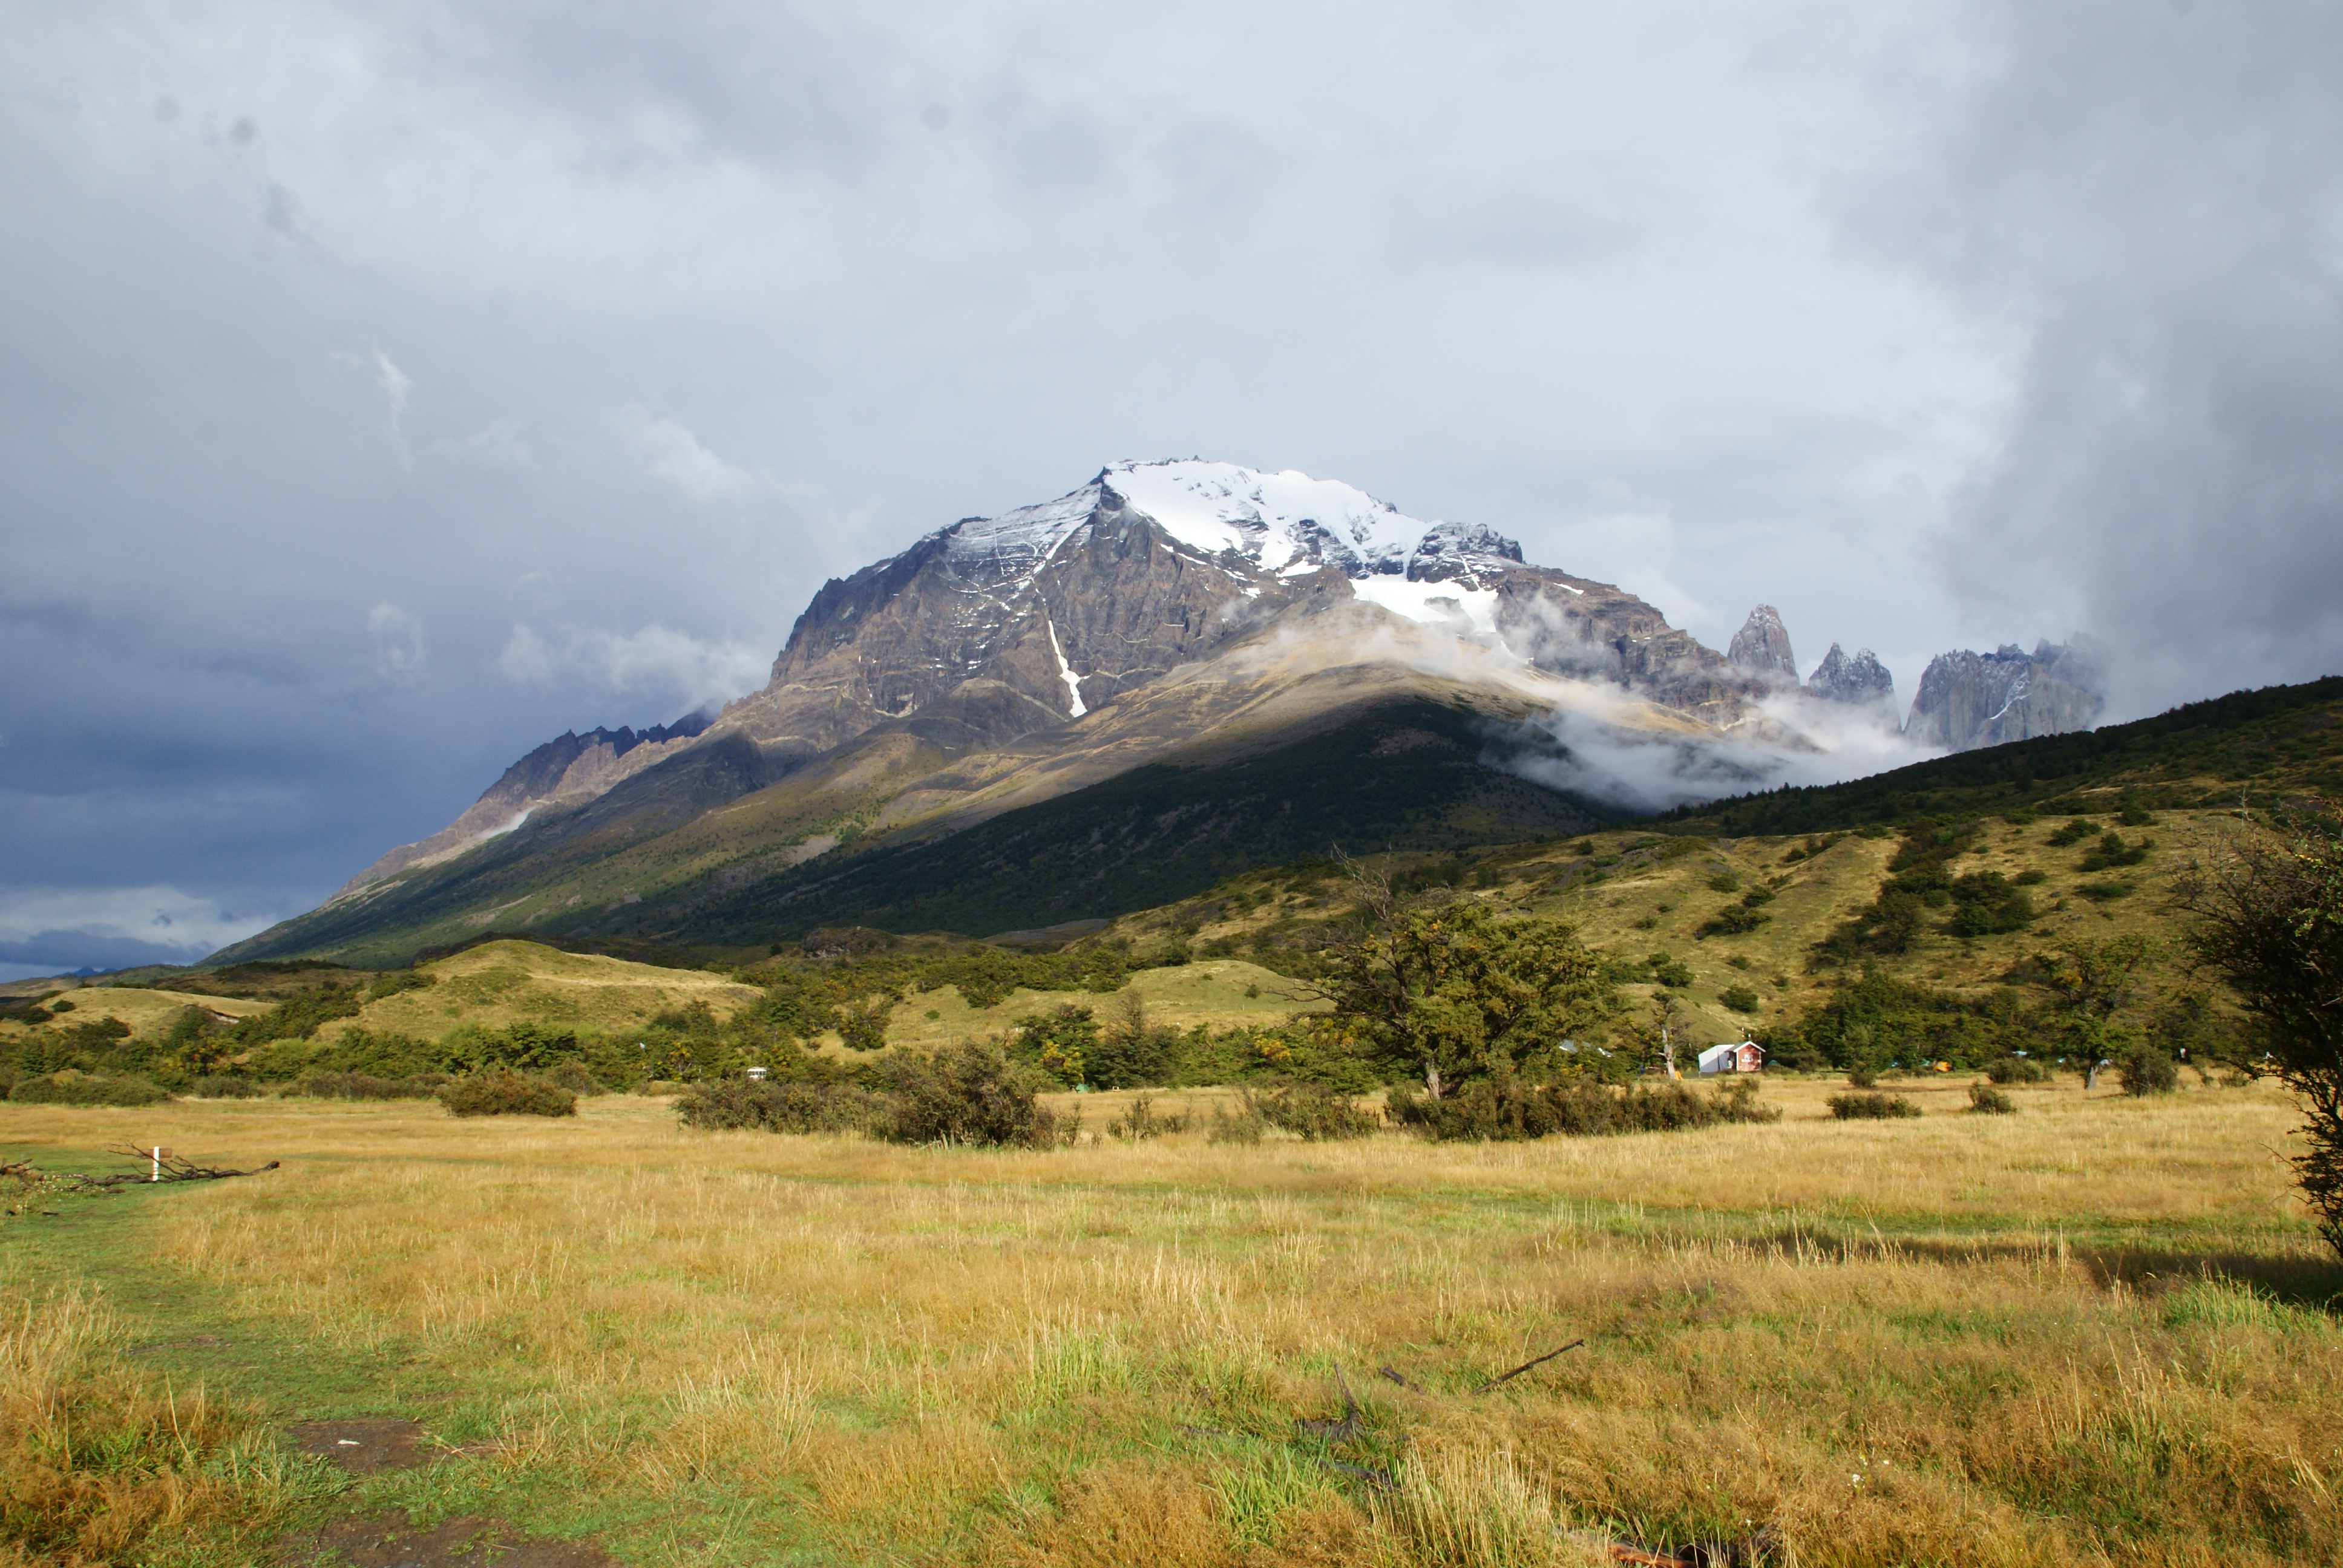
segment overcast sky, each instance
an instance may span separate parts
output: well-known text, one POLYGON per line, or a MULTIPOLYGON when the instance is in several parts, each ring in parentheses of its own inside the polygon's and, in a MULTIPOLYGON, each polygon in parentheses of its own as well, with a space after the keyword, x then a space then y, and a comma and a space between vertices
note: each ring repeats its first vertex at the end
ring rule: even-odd
POLYGON ((595 4, 139 5, 17 0, 0 26, 0 975, 194 955, 313 904, 386 848, 439 829, 522 752, 568 728, 656 722, 755 687, 812 589, 945 522, 1062 494, 1113 458, 1198 455, 1349 480, 1417 515, 1490 523, 1543 563, 1622 583, 1720 648, 1757 599, 1780 606, 1805 668, 1835 640, 1877 648, 1907 699, 1932 653, 2091 630, 2119 650, 2117 713, 2343 668, 2343 7, 2312 3, 1375 5, 595 4))

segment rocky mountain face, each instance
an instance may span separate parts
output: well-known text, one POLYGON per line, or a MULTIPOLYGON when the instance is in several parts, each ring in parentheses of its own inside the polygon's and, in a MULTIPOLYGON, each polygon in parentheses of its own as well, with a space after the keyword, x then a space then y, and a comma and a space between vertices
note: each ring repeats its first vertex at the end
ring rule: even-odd
POLYGON ((1785 692, 1855 701, 1893 688, 1875 657, 1833 655, 1803 689, 1782 617, 1762 605, 1721 656, 1619 588, 1525 561, 1520 545, 1483 526, 1417 519, 1345 484, 1201 461, 1114 465, 1057 500, 953 523, 816 593, 777 656, 767 685, 702 722, 566 735, 530 752, 440 834, 391 851, 317 910, 228 950, 236 958, 331 950, 388 958, 489 929, 752 942, 759 930, 891 910, 890 919, 977 920, 991 894, 929 887, 934 878, 980 874, 1022 902, 1001 930, 1076 900, 1106 906, 1143 884, 1160 900, 1184 877, 1219 877, 1250 857, 1548 836, 1605 818, 1600 798, 1548 789, 1496 754, 1565 711, 1634 745, 1814 748, 1780 717, 1785 692), (1066 834, 1057 881, 1018 861, 1066 834), (1406 767, 1399 736, 1439 738, 1406 767))
POLYGON ((1892 709, 1895 697, 1893 677, 1871 648, 1864 648, 1850 659, 1835 641, 1806 682, 1805 690, 1822 700, 1848 705, 1883 704, 1892 709))
POLYGON ((1757 605, 1730 643, 1727 656, 1730 662, 1737 667, 1783 678, 1795 684, 1797 678, 1797 668, 1790 639, 1778 610, 1771 605, 1757 605))
POLYGON ((2101 661, 2097 646, 2080 637, 2066 646, 2039 641, 2030 655, 2013 643, 1986 655, 1961 649, 1936 656, 1925 671, 1904 731, 1917 743, 1958 751, 2094 727, 2103 706, 2101 661))
POLYGON ((518 829, 539 808, 586 802, 606 793, 619 782, 664 760, 709 727, 708 717, 696 714, 639 732, 623 726, 615 730, 598 728, 582 736, 570 731, 535 749, 515 763, 470 807, 446 828, 427 839, 390 850, 336 892, 338 899, 403 869, 432 865, 484 840, 518 829))
POLYGON ((1500 645, 1543 670, 1611 682, 1701 718, 1730 718, 1745 694, 1746 679, 1642 601, 1610 586, 1523 563, 1519 545, 1482 526, 1423 522, 1343 484, 1193 461, 1113 466, 1069 496, 989 518, 965 518, 926 537, 900 555, 825 585, 796 624, 764 689, 729 707, 719 719, 785 759, 817 756, 884 722, 928 715, 941 736, 993 743, 1083 714, 1322 600, 1365 600, 1397 618, 1500 645))
POLYGON ((1343 665, 1374 658, 1361 638, 1399 638, 1386 655, 1441 666, 1493 652, 1536 672, 1597 683, 1709 724, 1730 723, 1762 685, 1618 588, 1525 563, 1519 544, 1481 525, 1422 521, 1344 484, 1199 461, 1115 465, 1057 500, 945 526, 893 557, 825 584, 796 622, 763 689, 729 704, 709 723, 563 737, 528 754, 446 830, 388 853, 336 895, 343 898, 407 868, 430 864, 537 819, 538 837, 631 836, 771 785, 850 745, 922 749, 930 764, 976 757, 957 770, 962 779, 1001 771, 1005 749, 1090 716, 1180 671, 1242 648, 1250 668, 1281 663, 1263 649, 1334 633, 1343 665), (541 809, 557 803, 590 807, 553 822, 541 809))

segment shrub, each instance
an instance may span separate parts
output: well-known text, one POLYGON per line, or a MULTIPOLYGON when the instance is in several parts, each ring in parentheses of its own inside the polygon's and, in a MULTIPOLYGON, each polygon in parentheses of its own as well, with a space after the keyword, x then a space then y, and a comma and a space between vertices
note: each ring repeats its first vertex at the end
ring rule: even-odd
POLYGON ((2140 864, 2153 847, 2153 840, 2145 838, 2128 845, 2119 833, 2111 831, 2102 836, 2097 845, 2084 856, 2079 864, 2079 869, 2087 874, 2140 864))
POLYGON ((457 1117, 515 1114, 558 1117, 576 1115, 576 1094, 549 1081, 502 1069, 468 1074, 441 1085, 436 1097, 457 1117))
POLYGON ((1110 1121, 1107 1130, 1110 1136, 1131 1142, 1144 1141, 1164 1134, 1184 1132, 1189 1118, 1183 1114, 1159 1115, 1154 1112, 1152 1097, 1142 1091, 1135 1096, 1127 1113, 1110 1121))
POLYGON ((388 1078, 364 1073, 319 1070, 307 1072, 282 1091, 288 1096, 325 1099, 370 1100, 431 1099, 442 1086, 451 1081, 447 1075, 436 1073, 409 1078, 388 1078))
POLYGON ((2172 1092, 2178 1087, 2178 1066, 2171 1057, 2153 1045, 2141 1044, 2129 1050, 2118 1063, 2118 1080, 2125 1093, 2137 1097, 2172 1092))
POLYGON ((681 1124, 704 1130, 753 1130, 794 1133, 870 1132, 884 1122, 885 1106, 875 1095, 850 1084, 760 1081, 732 1078, 689 1086, 679 1097, 675 1107, 681 1124))
POLYGON ((1267 1123, 1311 1141, 1346 1140, 1368 1136, 1381 1124, 1381 1114, 1363 1107, 1353 1098, 1324 1085, 1293 1082, 1280 1085, 1262 1096, 1246 1094, 1246 1107, 1267 1123))
POLYGON ((1743 905, 1732 905, 1725 908, 1694 929, 1694 940, 1703 940, 1713 935, 1742 935, 1754 931, 1772 919, 1770 915, 1759 910, 1743 905))
POLYGON ((2016 1111, 2016 1103, 2007 1094, 1999 1090, 1985 1084, 1972 1084, 1969 1090, 1972 1112, 1988 1114, 2010 1114, 2016 1111))
POLYGON ((609 1091, 581 1061, 572 1059, 559 1063, 545 1075, 548 1081, 579 1097, 593 1097, 606 1094, 609 1091))
POLYGON ((1233 1115, 1224 1107, 1215 1107, 1207 1133, 1208 1141, 1214 1144, 1258 1145, 1263 1139, 1269 1124, 1249 1095, 1242 1101, 1237 1112, 1233 1115))
POLYGON ((1038 1093, 1048 1085, 1037 1071, 1012 1061, 998 1048, 970 1042, 929 1056, 901 1051, 877 1065, 886 1091, 887 1115, 880 1134, 893 1141, 1045 1147, 1071 1140, 1072 1131, 1039 1103, 1038 1093))
POLYGON ((1725 893, 1737 892, 1741 890, 1742 884, 1738 876, 1729 871, 1720 871, 1710 876, 1706 880, 1706 885, 1715 891, 1725 893))
POLYGON ((145 1079, 125 1075, 83 1072, 69 1069, 19 1080, 10 1091, 8 1098, 14 1102, 126 1107, 154 1104, 170 1098, 166 1089, 145 1079))
POLYGON ((1660 985, 1680 989, 1689 987, 1694 983, 1694 976, 1690 967, 1666 952, 1654 952, 1646 960, 1653 980, 1660 985))
POLYGON ((1018 1061, 1038 1068, 1059 1084, 1071 1085, 1085 1082, 1086 1059, 1097 1050, 1101 1031, 1092 1009, 1062 1003, 1047 1013, 1029 1015, 1018 1020, 1018 1031, 1010 1049, 1018 1061))
POLYGON ((1756 1104, 1757 1082, 1741 1078, 1704 1096, 1680 1083, 1620 1088, 1582 1081, 1540 1086, 1512 1077, 1475 1081, 1450 1098, 1434 1102, 1405 1090, 1393 1092, 1389 1111, 1394 1121, 1418 1128, 1436 1140, 1523 1141, 1552 1135, 1586 1136, 1699 1128, 1724 1122, 1769 1122, 1779 1119, 1781 1111, 1756 1104))
POLYGON ((259 1087, 248 1080, 240 1077, 214 1075, 198 1077, 193 1082, 191 1092, 196 1098, 215 1099, 244 1099, 258 1097, 262 1092, 259 1087))
POLYGON ((1848 1082, 1853 1088, 1869 1090, 1877 1084, 1877 1070, 1875 1064, 1863 1060, 1858 1060, 1851 1066, 1848 1071, 1848 1082))
POLYGON ((1986 1077, 1995 1084, 2034 1083, 2044 1081, 2049 1077, 2048 1070, 2037 1061, 2012 1055, 1996 1060, 1986 1067, 1986 1077))
POLYGON ((1842 1120, 1916 1118, 1922 1114, 1918 1107, 1904 1097, 1874 1092, 1834 1095, 1827 1101, 1834 1117, 1842 1120))
POLYGON ((2029 887, 2043 884, 2047 879, 2046 873, 2038 869, 2031 868, 2018 872, 2011 880, 2014 886, 2029 887))
POLYGON ((1719 995, 1720 1003, 1729 1010, 1744 1013, 1754 1013, 1760 1010, 1760 999, 1757 992, 1750 987, 1738 985, 1725 989, 1719 995))

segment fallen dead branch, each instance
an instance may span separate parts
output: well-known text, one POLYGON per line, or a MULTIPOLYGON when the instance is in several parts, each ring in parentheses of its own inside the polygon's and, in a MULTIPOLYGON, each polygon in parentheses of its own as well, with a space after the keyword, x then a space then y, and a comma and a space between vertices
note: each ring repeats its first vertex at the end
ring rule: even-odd
POLYGON ((197 1181, 246 1177, 281 1168, 279 1161, 273 1160, 252 1170, 236 1170, 206 1166, 166 1152, 157 1155, 155 1151, 126 1145, 106 1151, 146 1162, 147 1170, 97 1176, 71 1173, 59 1177, 83 1187, 108 1190, 138 1183, 197 1181))
POLYGON ((1524 1362, 1481 1385, 1473 1392, 1476 1394, 1484 1393, 1538 1366, 1585 1343, 1582 1337, 1524 1362))
POLYGON ((1343 1415, 1336 1421, 1297 1419, 1296 1427, 1302 1433, 1321 1438, 1331 1443, 1348 1443, 1355 1439, 1361 1428, 1361 1411, 1338 1364, 1334 1374, 1343 1398, 1343 1415))
POLYGON ((1774 1554, 1779 1543, 1779 1533, 1769 1524, 1737 1541, 1696 1542, 1673 1551, 1625 1537, 1614 1537, 1594 1531, 1568 1532, 1571 1540, 1606 1553, 1612 1561, 1648 1568, 1755 1568, 1774 1554))
POLYGON ((1385 1379, 1402 1387, 1419 1393, 1426 1392, 1421 1385, 1413 1382, 1393 1366, 1387 1364, 1379 1368, 1379 1374, 1385 1379))

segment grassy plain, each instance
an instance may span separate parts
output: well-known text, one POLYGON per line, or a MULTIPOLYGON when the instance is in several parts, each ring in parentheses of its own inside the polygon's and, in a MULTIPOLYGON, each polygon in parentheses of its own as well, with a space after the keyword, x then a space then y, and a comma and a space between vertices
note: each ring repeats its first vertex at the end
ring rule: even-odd
MULTIPOLYGON (((644 1563, 975 1563, 1009 1564, 1535 1563, 1581 1561, 1572 1527, 1679 1542, 1777 1528, 1787 1563, 2329 1563, 2343 1559, 2343 1272, 2316 1247, 2281 1163, 2294 1113, 2272 1089, 2191 1090, 2147 1102, 2060 1087, 2016 1091, 2017 1115, 1966 1115, 1960 1083, 1897 1083, 1930 1113, 1896 1123, 1829 1121, 1823 1080, 1768 1082, 1780 1123, 1525 1145, 1432 1145, 1389 1133, 1354 1144, 1212 1144, 1195 1131, 1134 1146, 1098 1137, 1127 1096, 1085 1096, 1086 1141, 1051 1153, 897 1148, 848 1140, 682 1131, 659 1101, 592 1099, 574 1121, 458 1123, 417 1104, 183 1101, 136 1111, 0 1106, 0 1153, 66 1169, 124 1139, 282 1170, 245 1181, 49 1203, 55 1214, 0 1221, 0 1267, 21 1321, 44 1322, 68 1301, 97 1324, 81 1352, 178 1400, 246 1401, 254 1431, 305 1417, 413 1416, 450 1457, 338 1486, 281 1467, 252 1483, 267 1519, 403 1506, 423 1520, 488 1513, 644 1563), (1359 1435, 1333 1445, 1293 1423, 1341 1415, 1338 1368, 1366 1409, 1359 1435), (1492 1374, 1579 1337, 1586 1345, 1487 1393, 1492 1374)), ((50 1372, 0 1354, 18 1410, 50 1372)), ((254 1562, 249 1539, 180 1560, 254 1562)))

